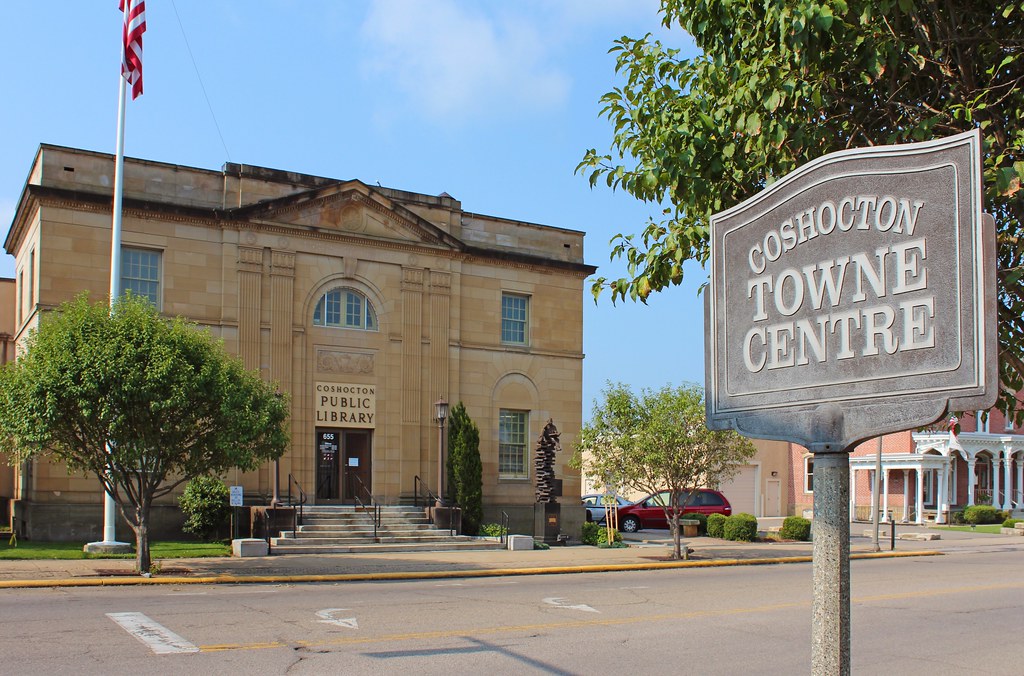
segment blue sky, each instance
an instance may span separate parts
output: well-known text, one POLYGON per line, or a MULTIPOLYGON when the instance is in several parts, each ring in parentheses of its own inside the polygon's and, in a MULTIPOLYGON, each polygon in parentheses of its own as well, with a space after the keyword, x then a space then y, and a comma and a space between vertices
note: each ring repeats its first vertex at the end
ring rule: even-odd
MULTIPOLYGON (((469 211, 586 231, 586 260, 608 277, 622 273, 621 263, 609 263, 609 240, 617 232, 638 232, 658 208, 604 188, 593 189, 574 169, 588 147, 608 150, 613 130, 599 115, 599 97, 616 84, 613 57, 607 53, 616 37, 653 32, 672 45, 693 50, 687 34, 661 28, 656 0, 344 0, 148 0, 144 52, 144 94, 127 107, 126 155, 215 170, 229 161, 383 185, 428 194, 450 193, 469 211)), ((5 234, 38 144, 49 143, 113 153, 115 145, 120 29, 117 1, 52 0, 48 2, 9 2, 0 11, 0 82, 6 101, 0 108, 0 228, 5 234)), ((688 283, 654 296, 647 306, 626 303, 613 307, 606 296, 595 306, 587 292, 584 310, 584 416, 607 381, 622 381, 638 388, 703 381, 703 303, 696 290, 706 273, 691 266, 688 283)), ((13 277, 13 258, 0 252, 0 276, 13 277)))

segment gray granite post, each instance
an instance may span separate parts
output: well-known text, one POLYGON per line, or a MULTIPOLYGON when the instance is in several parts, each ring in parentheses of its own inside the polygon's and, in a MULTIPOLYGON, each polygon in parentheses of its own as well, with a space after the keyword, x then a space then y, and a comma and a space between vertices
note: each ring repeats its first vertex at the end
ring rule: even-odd
POLYGON ((814 590, 812 620, 812 673, 816 676, 846 676, 850 675, 851 642, 850 638, 849 479, 849 453, 845 452, 815 453, 813 471, 814 508, 813 519, 813 584, 814 590))

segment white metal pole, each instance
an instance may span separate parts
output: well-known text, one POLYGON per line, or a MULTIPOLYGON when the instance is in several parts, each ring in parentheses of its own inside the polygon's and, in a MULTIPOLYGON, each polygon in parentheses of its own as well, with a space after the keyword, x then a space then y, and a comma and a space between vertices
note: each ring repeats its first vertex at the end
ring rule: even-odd
MULTIPOLYGON (((114 184, 111 250, 110 291, 109 302, 112 309, 120 293, 121 263, 121 245, 124 154, 124 132, 126 101, 126 80, 119 72, 119 95, 114 184)), ((108 543, 116 543, 116 506, 114 498, 109 491, 105 491, 104 502, 103 542, 108 543)), ((108 441, 107 450, 109 456, 111 452, 108 441)))

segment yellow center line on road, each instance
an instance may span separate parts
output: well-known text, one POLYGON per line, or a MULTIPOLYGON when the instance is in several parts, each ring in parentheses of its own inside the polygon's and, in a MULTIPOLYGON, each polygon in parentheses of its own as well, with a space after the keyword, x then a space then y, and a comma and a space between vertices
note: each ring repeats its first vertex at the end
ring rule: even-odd
MULTIPOLYGON (((371 636, 338 637, 314 641, 285 642, 281 641, 205 645, 199 646, 200 652, 213 652, 286 648, 319 648, 388 642, 441 639, 500 634, 530 632, 605 626, 619 626, 632 624, 771 612, 796 608, 810 608, 811 601, 797 602, 715 610, 711 609, 620 618, 610 618, 517 625, 503 625, 491 627, 477 627, 439 631, 412 632, 371 636)), ((892 600, 930 597, 1024 588, 1024 582, 1013 583, 967 586, 920 591, 914 591, 854 597, 851 602, 860 604, 892 600)))

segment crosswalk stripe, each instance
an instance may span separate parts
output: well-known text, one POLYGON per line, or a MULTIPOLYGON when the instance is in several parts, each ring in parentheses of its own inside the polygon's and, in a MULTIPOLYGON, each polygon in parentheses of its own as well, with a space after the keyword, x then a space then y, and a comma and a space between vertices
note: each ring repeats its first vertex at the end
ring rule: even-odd
POLYGON ((106 615, 129 633, 150 647, 154 654, 166 654, 199 652, 199 648, 179 635, 154 621, 142 613, 134 612, 106 613, 106 615))

